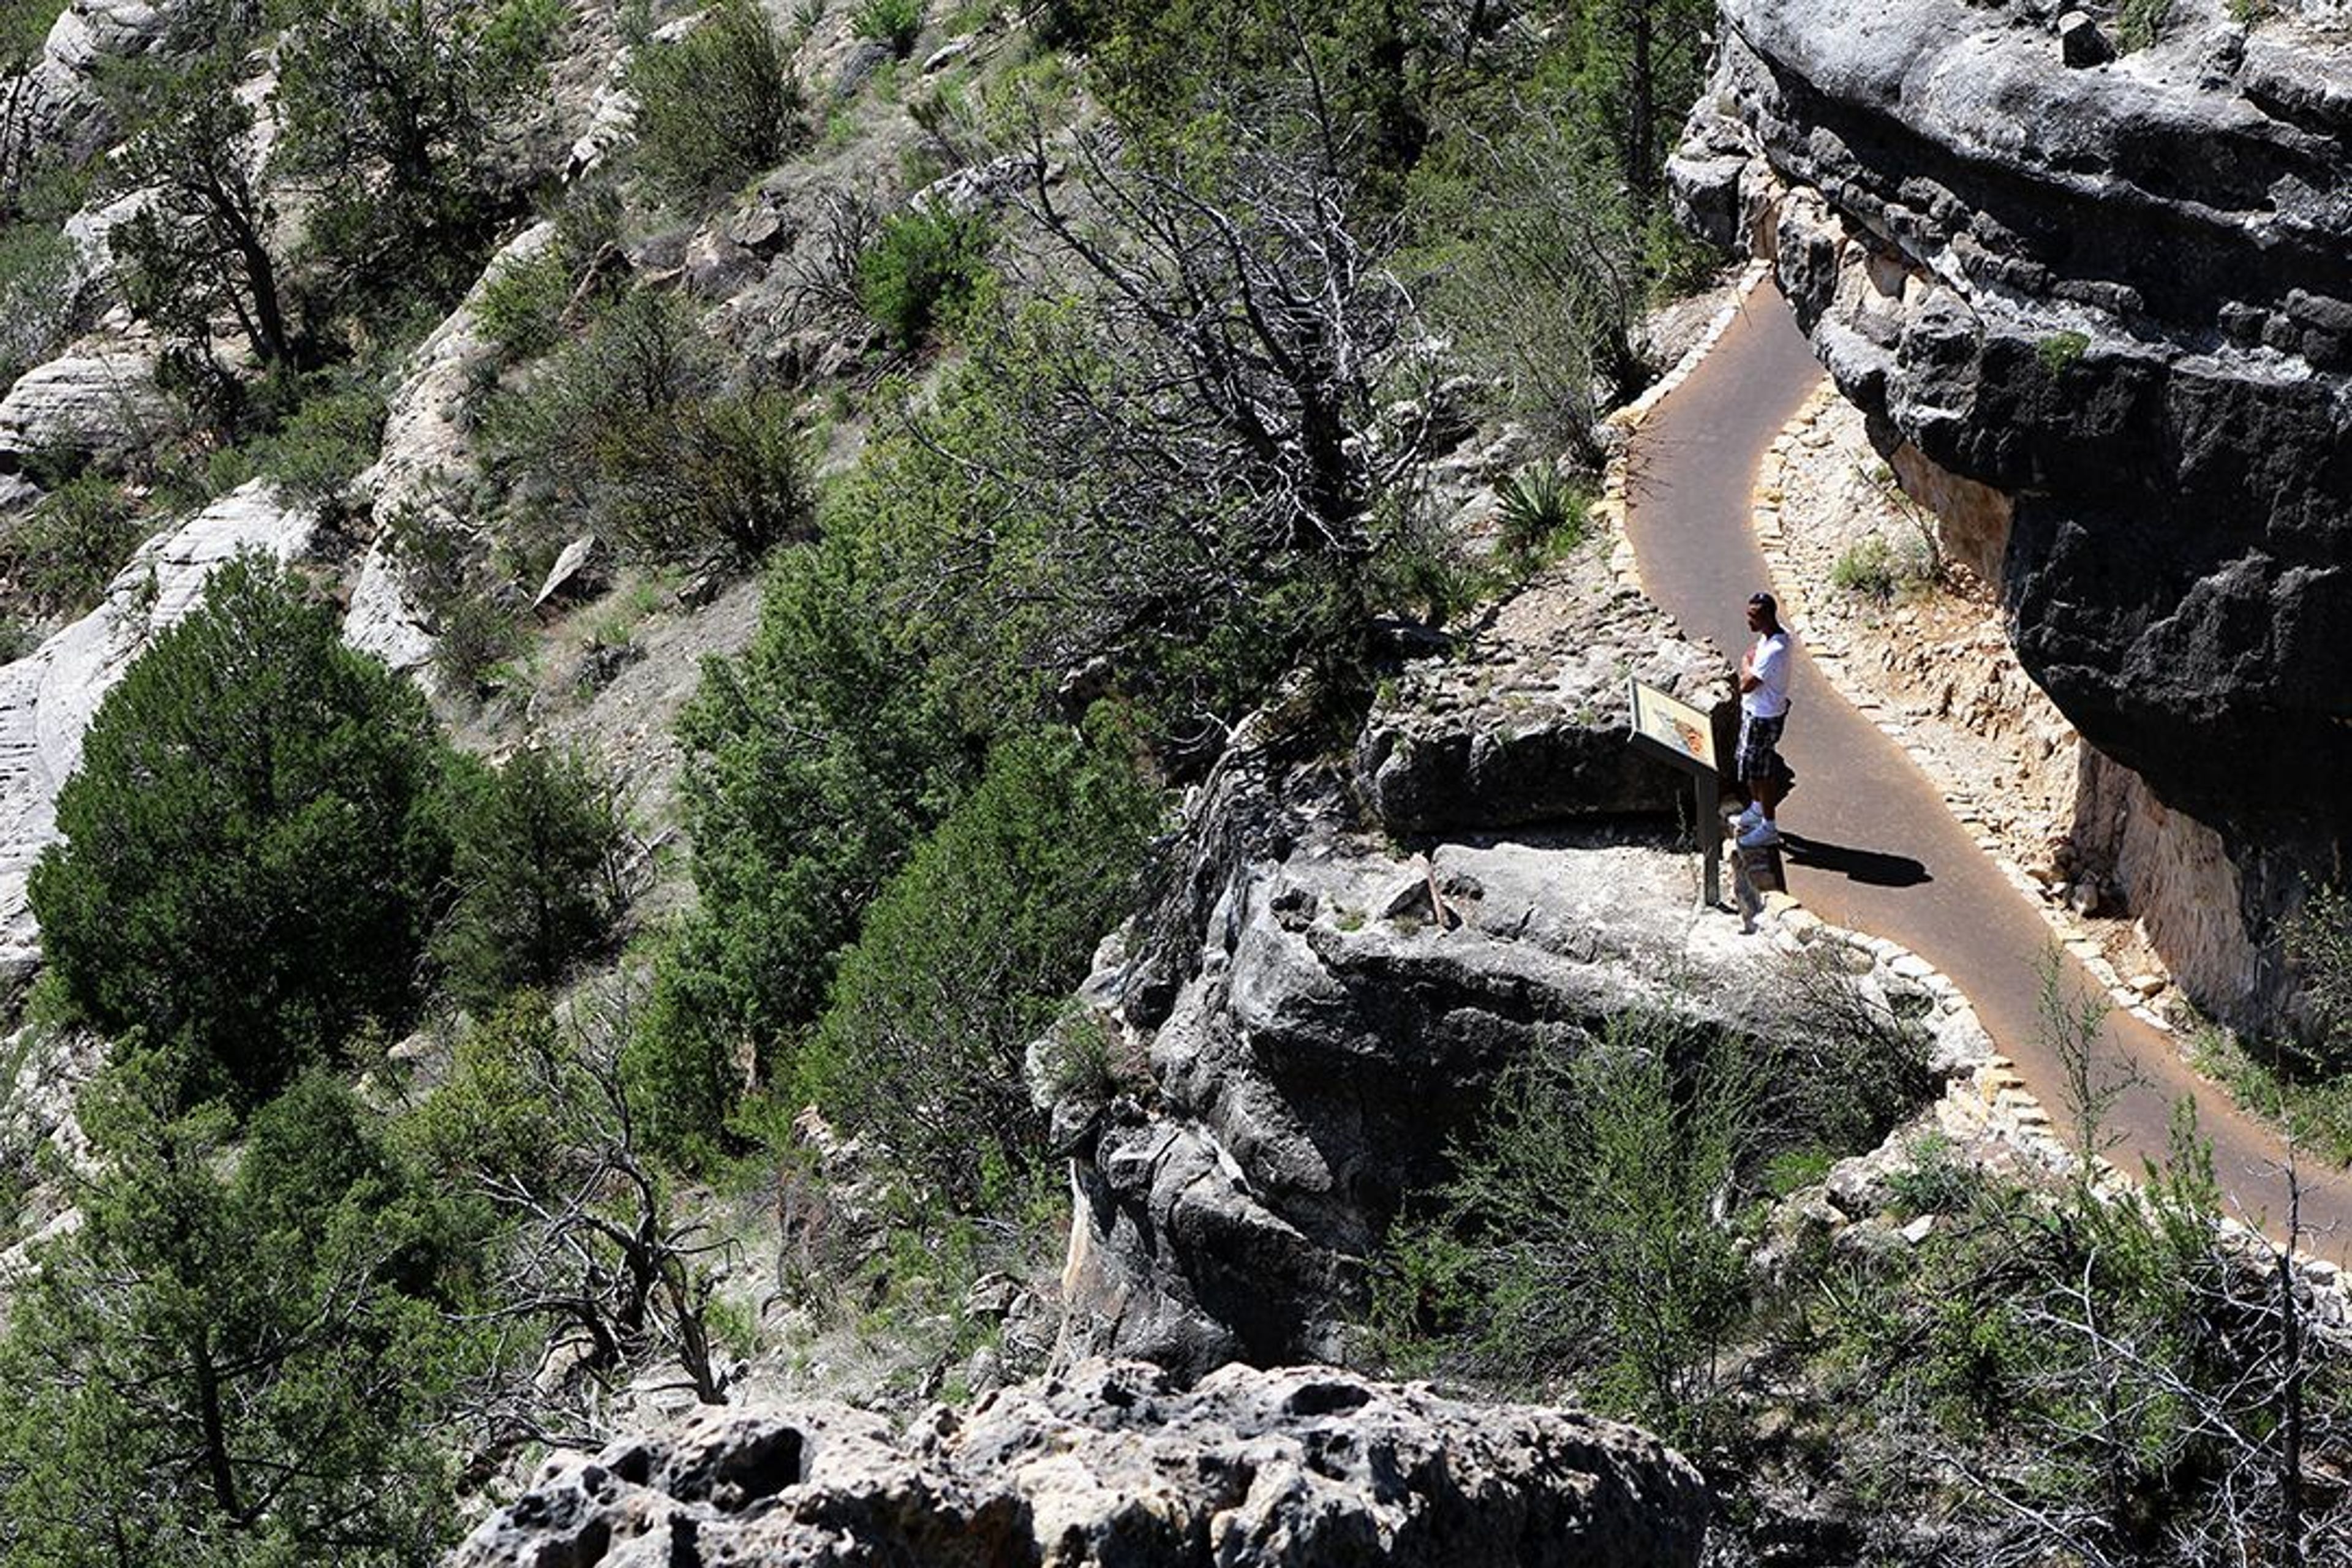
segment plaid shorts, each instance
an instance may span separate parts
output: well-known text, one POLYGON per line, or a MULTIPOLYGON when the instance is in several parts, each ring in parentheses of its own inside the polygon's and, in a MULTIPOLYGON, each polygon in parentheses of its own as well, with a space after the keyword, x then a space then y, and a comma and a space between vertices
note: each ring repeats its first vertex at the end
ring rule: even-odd
POLYGON ((1785 726, 1786 714, 1765 718, 1743 711, 1737 750, 1737 775, 1742 782, 1772 776, 1786 771, 1776 749, 1785 726))

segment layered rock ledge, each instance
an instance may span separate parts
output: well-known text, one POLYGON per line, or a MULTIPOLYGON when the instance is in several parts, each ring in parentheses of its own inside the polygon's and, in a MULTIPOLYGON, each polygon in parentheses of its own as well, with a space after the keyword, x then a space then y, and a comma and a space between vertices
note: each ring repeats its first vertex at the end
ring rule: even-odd
MULTIPOLYGON (((2162 807, 2219 831, 2242 927, 2259 947, 2352 835, 2352 793, 2332 785, 2352 763, 2352 36, 2300 10, 2247 29, 2213 0, 2179 0, 2158 43, 2103 64, 2071 64, 2054 6, 2041 0, 1725 0, 1717 73, 1672 172, 1685 217, 1706 235, 1772 259, 1780 288, 1843 392, 1875 417, 1875 438, 1916 494, 1965 518, 1966 553, 1995 574, 2022 662, 2099 754, 2139 774, 2162 807)), ((2200 998, 2238 1022, 2264 1023, 2283 995, 2275 965, 2200 998)))
POLYGON ((482 1523, 449 1560, 450 1568, 678 1568, 920 1563, 929 1568, 1158 1568, 1234 1563, 1274 1568, 1350 1563, 1455 1568, 1673 1568, 1698 1563, 1709 1503, 1704 1484, 1689 1463, 1639 1429, 1561 1410, 1448 1400, 1423 1385, 1387 1385, 1322 1369, 1263 1372, 1234 1366, 1181 1393, 1160 1369, 1097 1361, 1057 1379, 1000 1391, 963 1415, 935 1407, 900 1435, 885 1419, 831 1403, 704 1414, 667 1435, 620 1439, 596 1456, 564 1455, 548 1462, 525 1494, 482 1523))

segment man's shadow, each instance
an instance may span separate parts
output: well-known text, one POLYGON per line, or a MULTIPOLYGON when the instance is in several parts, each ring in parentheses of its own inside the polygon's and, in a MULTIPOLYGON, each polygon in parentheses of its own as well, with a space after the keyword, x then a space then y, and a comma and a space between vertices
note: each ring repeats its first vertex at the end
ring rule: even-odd
POLYGON ((1933 880, 1925 864, 1915 858, 1836 845, 1790 833, 1780 835, 1783 856, 1790 864, 1842 875, 1849 880, 1867 885, 1893 888, 1909 888, 1933 880))

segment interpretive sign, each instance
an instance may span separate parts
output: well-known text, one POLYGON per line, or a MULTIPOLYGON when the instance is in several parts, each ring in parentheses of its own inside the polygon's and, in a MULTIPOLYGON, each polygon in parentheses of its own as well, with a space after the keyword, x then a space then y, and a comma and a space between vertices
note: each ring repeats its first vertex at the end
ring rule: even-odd
POLYGON ((1635 749, 1691 773, 1695 785, 1697 833, 1703 854, 1703 898, 1710 907, 1720 902, 1720 865, 1723 822, 1720 813, 1720 785, 1712 721, 1706 713, 1637 679, 1629 681, 1633 730, 1631 740, 1635 749))
POLYGON ((1637 742, 1648 742, 1644 749, 1656 751, 1664 760, 1695 771, 1718 773, 1712 723, 1707 714, 1657 689, 1635 680, 1630 682, 1634 737, 1637 742))

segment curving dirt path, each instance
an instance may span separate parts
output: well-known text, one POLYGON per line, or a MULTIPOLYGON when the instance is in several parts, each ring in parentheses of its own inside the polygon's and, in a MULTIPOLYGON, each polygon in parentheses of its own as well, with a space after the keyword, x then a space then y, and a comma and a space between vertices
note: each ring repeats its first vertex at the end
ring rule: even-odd
MULTIPOLYGON (((2003 877, 1945 805, 1941 791, 1893 741, 1836 693, 1800 644, 1793 665, 1792 710, 1782 750, 1800 782, 1780 813, 1789 890, 1827 921, 1895 940, 1945 973, 1967 994, 1996 1045, 2063 1128, 2063 1075, 2039 1023, 2039 968, 2054 940, 2038 910, 2003 877)), ((1633 438, 1628 464, 1627 531, 1648 593, 1689 632, 1736 652, 1748 640, 1742 617, 1747 595, 1768 584, 1767 567, 1748 524, 1752 485, 1762 454, 1822 374, 1780 296, 1768 283, 1756 289, 1719 342, 1683 384, 1661 401, 1633 438)), ((2171 1037, 2119 1010, 2107 1015, 2102 1045, 2108 1078, 2134 1077, 2108 1115, 2109 1160, 2131 1173, 2166 1152, 2172 1106, 2192 1097, 2230 1206, 2281 1239, 2288 1227, 2283 1142, 2188 1068, 2171 1037)), ((2302 1171, 2303 1250, 2340 1265, 2352 1263, 2352 1176, 2305 1162, 2302 1171)), ((2106 994, 2070 954, 2063 957, 2063 984, 2082 994, 2106 994)))

